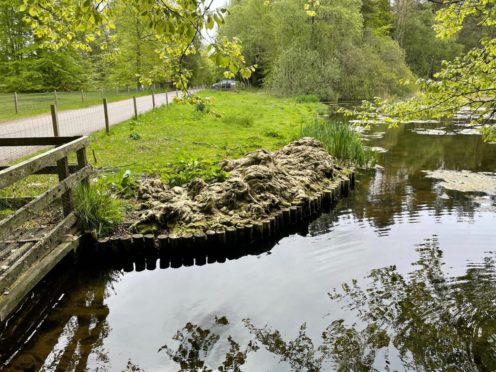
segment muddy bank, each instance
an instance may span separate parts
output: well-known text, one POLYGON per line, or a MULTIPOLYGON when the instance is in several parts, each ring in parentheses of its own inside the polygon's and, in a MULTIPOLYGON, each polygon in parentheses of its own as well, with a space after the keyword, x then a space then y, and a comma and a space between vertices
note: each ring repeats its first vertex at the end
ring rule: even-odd
POLYGON ((229 177, 223 182, 208 184, 198 179, 183 187, 170 187, 158 178, 144 180, 138 188, 137 197, 140 203, 139 209, 132 214, 132 219, 128 233, 166 233, 170 234, 204 232, 234 227, 240 227, 262 221, 274 216, 283 209, 293 206, 303 205, 318 193, 335 188, 343 179, 347 179, 352 171, 338 167, 333 157, 329 155, 322 144, 313 138, 302 138, 275 152, 260 150, 251 153, 240 159, 225 161, 220 165, 223 170, 229 173, 229 177))

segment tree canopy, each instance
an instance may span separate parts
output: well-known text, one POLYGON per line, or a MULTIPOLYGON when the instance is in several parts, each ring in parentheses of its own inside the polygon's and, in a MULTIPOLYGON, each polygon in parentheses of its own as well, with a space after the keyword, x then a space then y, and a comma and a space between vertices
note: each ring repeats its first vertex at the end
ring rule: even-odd
MULTIPOLYGON (((193 68, 199 66, 191 61, 208 59, 224 70, 225 77, 232 77, 237 74, 248 77, 254 68, 246 65, 240 50, 240 41, 236 39, 221 39, 207 46, 200 42, 206 30, 211 30, 223 24, 226 13, 226 9, 212 9, 212 0, 149 1, 145 0, 89 0, 85 1, 63 0, 55 2, 48 0, 1 0, 0 5, 0 28, 5 29, 6 47, 0 51, 10 76, 16 75, 19 79, 23 74, 15 70, 15 58, 27 65, 40 62, 41 55, 58 56, 69 53, 72 58, 81 58, 93 67, 93 72, 101 80, 112 80, 112 84, 147 84, 172 80, 178 89, 186 89, 193 75, 193 68)), ((49 88, 44 83, 25 88, 31 90, 49 88)), ((4 84, 7 91, 12 84, 4 84)), ((76 64, 80 69, 84 62, 76 64)), ((23 69, 26 73, 30 68, 23 69)))
POLYGON ((494 120, 496 113, 496 40, 493 36, 496 30, 496 0, 468 0, 457 2, 446 0, 434 1, 440 7, 436 14, 436 22, 434 26, 437 36, 440 40, 451 40, 461 33, 466 25, 472 27, 476 26, 478 38, 474 40, 474 33, 472 33, 472 46, 464 55, 456 57, 449 61, 444 61, 440 71, 435 74, 432 79, 422 79, 418 81, 419 91, 410 99, 399 103, 377 99, 375 103, 368 103, 364 104, 361 118, 370 121, 379 117, 384 118, 392 123, 401 120, 407 120, 431 118, 438 119, 450 119, 463 112, 467 115, 470 122, 476 124, 486 124, 482 129, 486 139, 496 139, 496 126, 490 123, 494 120))
MULTIPOLYGON (((256 64, 258 68, 251 80, 254 85, 267 87, 287 95, 315 94, 326 100, 368 98, 378 95, 401 95, 410 91, 410 87, 398 84, 399 79, 413 80, 413 76, 405 63, 403 51, 387 34, 387 30, 390 26, 391 14, 377 7, 376 1, 370 1, 368 8, 359 0, 323 0, 310 4, 300 0, 275 1, 253 0, 233 0, 229 9, 230 14, 226 19, 226 23, 220 31, 220 36, 237 37, 243 41, 243 52, 249 64, 256 64)), ((382 7, 388 8, 384 2, 380 2, 382 7)))

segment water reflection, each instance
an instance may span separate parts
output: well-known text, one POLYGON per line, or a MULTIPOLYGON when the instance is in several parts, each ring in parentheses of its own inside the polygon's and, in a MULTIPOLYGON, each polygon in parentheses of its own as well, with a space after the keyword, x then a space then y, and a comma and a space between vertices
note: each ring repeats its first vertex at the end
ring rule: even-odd
MULTIPOLYGON (((105 365, 109 360, 102 347, 103 339, 109 334, 110 330, 106 320, 109 313, 105 300, 112 290, 113 283, 119 279, 121 273, 116 271, 98 272, 92 271, 90 276, 92 280, 77 273, 66 279, 71 282, 67 284, 71 290, 64 289, 59 292, 49 294, 59 299, 44 313, 34 313, 29 316, 37 321, 31 328, 23 329, 26 335, 18 335, 19 339, 27 341, 23 348, 28 348, 29 351, 13 355, 5 364, 5 370, 40 371, 53 371, 57 370, 72 371, 86 370, 89 355, 93 355, 97 364, 105 365), (83 282, 85 286, 83 291, 77 291, 83 282), (36 338, 28 334, 34 331, 38 334, 36 338)), ((9 345, 2 344, 4 345, 2 357, 6 357, 14 351, 8 349, 9 345)))
POLYGON ((281 370, 341 370, 345 371, 396 370, 496 370, 495 357, 495 256, 486 252, 496 245, 495 225, 495 196, 483 196, 443 190, 437 181, 425 177, 422 170, 442 169, 496 172, 496 145, 483 144, 479 136, 457 135, 442 137, 415 133, 411 124, 394 129, 374 128, 368 144, 389 150, 378 155, 381 168, 360 174, 355 191, 332 210, 300 229, 287 232, 290 236, 241 250, 221 250, 215 255, 176 260, 170 257, 139 257, 134 261, 112 262, 114 271, 75 269, 65 270, 66 284, 58 277, 56 289, 45 294, 49 301, 45 311, 29 320, 32 324, 19 339, 26 344, 0 343, 0 360, 10 359, 5 370, 131 370, 281 370), (427 237, 431 238, 420 245, 413 245, 427 237), (342 281, 348 283, 336 291, 342 281), (12 350, 21 350, 11 358, 12 350))
POLYGON ((243 350, 234 339, 217 329, 228 325, 227 319, 207 329, 189 322, 172 340, 180 345, 163 347, 169 357, 180 366, 181 370, 240 370, 247 360, 247 354, 257 352, 261 347, 295 371, 319 371, 331 368, 341 371, 402 370, 428 371, 437 370, 490 371, 496 370, 496 275, 495 260, 493 256, 486 257, 482 263, 468 265, 463 276, 451 279, 443 269, 443 253, 439 246, 437 239, 433 238, 418 246, 419 260, 414 264, 414 270, 406 275, 401 274, 395 266, 372 270, 364 285, 355 280, 329 293, 330 300, 339 302, 341 306, 355 314, 357 321, 349 325, 342 319, 334 320, 323 331, 318 344, 307 335, 306 325, 302 323, 297 337, 292 340, 284 340, 282 332, 267 326, 259 328, 246 318, 243 323, 253 337, 243 350), (208 365, 207 360, 215 345, 220 342, 221 337, 231 345, 222 365, 208 365))

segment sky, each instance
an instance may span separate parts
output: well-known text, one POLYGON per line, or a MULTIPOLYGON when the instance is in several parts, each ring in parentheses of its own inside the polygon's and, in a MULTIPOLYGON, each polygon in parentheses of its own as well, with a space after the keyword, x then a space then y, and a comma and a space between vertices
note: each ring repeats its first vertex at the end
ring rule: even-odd
POLYGON ((227 5, 229 1, 230 0, 213 0, 213 8, 219 8, 227 5))

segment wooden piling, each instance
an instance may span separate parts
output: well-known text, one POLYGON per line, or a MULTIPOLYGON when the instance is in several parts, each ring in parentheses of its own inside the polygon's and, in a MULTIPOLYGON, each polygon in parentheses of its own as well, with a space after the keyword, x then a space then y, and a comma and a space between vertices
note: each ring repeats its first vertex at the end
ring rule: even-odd
POLYGON ((253 224, 247 224, 249 225, 245 225, 245 236, 246 242, 247 244, 251 244, 254 240, 254 236, 253 234, 254 228, 253 224))
POLYGON ((259 241, 263 239, 263 223, 261 222, 255 222, 253 225, 253 237, 255 241, 259 241))
POLYGON ((288 208, 286 208, 282 210, 283 218, 283 222, 284 226, 289 226, 291 222, 290 211, 290 209, 288 208))
POLYGON ((229 244, 233 244, 233 245, 237 243, 237 229, 234 227, 227 227, 226 230, 226 239, 228 243, 229 244))
POLYGON ((293 225, 297 223, 297 209, 299 209, 295 206, 291 206, 290 209, 290 221, 293 225))
POLYGON ((271 236, 270 221, 271 220, 263 220, 262 223, 262 239, 266 240, 271 236))

